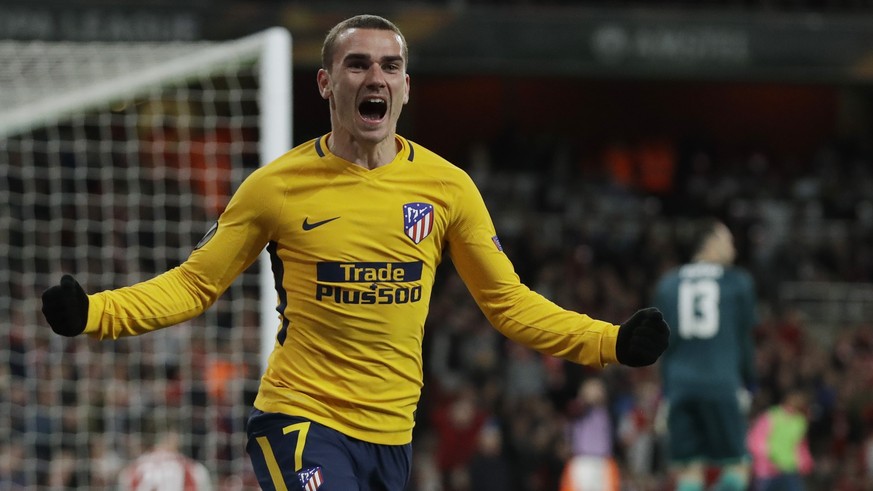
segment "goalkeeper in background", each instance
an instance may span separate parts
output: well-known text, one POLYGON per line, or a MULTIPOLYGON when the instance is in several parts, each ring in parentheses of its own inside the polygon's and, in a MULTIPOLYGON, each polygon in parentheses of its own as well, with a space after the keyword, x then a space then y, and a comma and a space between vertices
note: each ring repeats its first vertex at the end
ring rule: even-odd
POLYGON ((409 98, 408 49, 403 35, 393 23, 379 16, 361 15, 342 21, 327 34, 316 79, 319 92, 330 108, 331 132, 299 146, 248 176, 222 215, 182 265, 143 283, 88 295, 70 274, 43 294, 43 313, 54 331, 65 336, 88 335, 98 339, 140 335, 201 315, 266 248, 272 260, 279 317, 275 342, 247 425, 248 451, 262 488, 328 491, 403 490, 410 476, 412 429, 423 380, 421 341, 436 269, 446 253, 491 324, 510 339, 546 354, 598 368, 614 362, 636 367, 653 364, 667 346, 670 328, 655 308, 641 309, 620 325, 565 310, 522 285, 502 247, 480 194, 468 174, 420 145, 396 134, 397 119, 409 98))
POLYGON ((676 473, 677 491, 703 491, 707 466, 721 468, 717 490, 738 491, 746 489, 749 469, 745 440, 749 397, 747 390, 756 386, 752 332, 757 323, 755 286, 751 277, 744 269, 733 266, 736 253, 732 234, 725 224, 715 219, 702 219, 693 225, 691 262, 667 273, 656 286, 655 302, 672 328, 670 343, 660 362, 664 394, 668 410, 667 422, 670 462, 676 473))

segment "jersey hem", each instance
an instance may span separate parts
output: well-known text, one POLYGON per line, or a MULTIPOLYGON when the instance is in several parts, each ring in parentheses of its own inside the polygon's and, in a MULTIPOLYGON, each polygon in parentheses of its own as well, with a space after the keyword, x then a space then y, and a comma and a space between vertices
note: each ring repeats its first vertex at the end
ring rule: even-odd
POLYGON ((412 442, 412 429, 396 432, 378 432, 362 430, 356 427, 344 424, 340 421, 325 417, 299 406, 293 406, 275 402, 271 403, 262 401, 256 399, 254 407, 265 412, 279 413, 291 416, 305 418, 337 431, 349 437, 375 444, 384 445, 405 445, 412 442))

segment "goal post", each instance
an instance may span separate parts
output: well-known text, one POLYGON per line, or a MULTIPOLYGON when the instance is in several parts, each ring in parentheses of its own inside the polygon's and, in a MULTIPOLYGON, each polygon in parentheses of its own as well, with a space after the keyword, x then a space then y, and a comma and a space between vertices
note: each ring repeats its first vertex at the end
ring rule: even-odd
POLYGON ((120 465, 132 459, 154 439, 157 428, 169 421, 183 434, 183 451, 203 462, 218 480, 245 484, 250 475, 245 454, 244 422, 278 329, 275 286, 266 253, 205 314, 180 326, 139 337, 110 342, 54 336, 40 314, 40 293, 71 272, 90 293, 142 281, 182 263, 226 205, 231 193, 250 172, 292 148, 291 35, 285 28, 274 28, 236 40, 216 42, 85 43, 0 40, 0 238, 0 317, 10 320, 0 345, 0 458, 16 467, 25 485, 40 488, 59 480, 78 489, 106 489, 120 465))
MULTIPOLYGON (((291 147, 292 124, 291 113, 292 109, 291 46, 290 34, 285 29, 275 28, 264 33, 265 41, 263 45, 261 72, 261 79, 270 81, 263 85, 260 92, 261 124, 260 154, 262 163, 267 163, 288 151, 291 147)), ((269 257, 263 252, 260 259, 261 283, 261 345, 260 350, 262 371, 266 369, 267 359, 274 346, 277 324, 277 294, 269 257)))

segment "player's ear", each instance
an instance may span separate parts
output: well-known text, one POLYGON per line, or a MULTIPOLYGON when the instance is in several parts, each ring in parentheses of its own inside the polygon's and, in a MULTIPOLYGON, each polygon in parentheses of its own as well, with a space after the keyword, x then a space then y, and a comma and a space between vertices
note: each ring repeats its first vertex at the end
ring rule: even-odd
POLYGON ((405 104, 409 102, 410 89, 410 78, 408 74, 406 74, 405 79, 405 87, 404 91, 403 104, 405 104))
POLYGON ((319 90, 319 92, 323 99, 329 99, 332 93, 330 87, 330 75, 328 71, 322 68, 318 70, 317 75, 317 83, 319 90))

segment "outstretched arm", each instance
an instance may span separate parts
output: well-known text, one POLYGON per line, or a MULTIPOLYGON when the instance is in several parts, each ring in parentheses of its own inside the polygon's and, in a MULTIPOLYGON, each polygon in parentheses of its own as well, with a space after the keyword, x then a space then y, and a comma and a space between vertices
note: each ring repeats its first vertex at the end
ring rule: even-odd
MULTIPOLYGON (((47 289, 42 296, 43 305, 42 310, 53 331, 64 336, 73 336, 83 333, 99 338, 114 338, 141 334, 189 320, 203 313, 229 286, 236 277, 253 262, 266 244, 272 232, 273 215, 268 212, 282 207, 262 197, 267 196, 259 179, 248 178, 242 185, 219 220, 215 229, 210 231, 198 247, 183 264, 151 279, 135 285, 88 295, 71 275, 64 275, 59 284, 47 289)), ((274 193, 280 201, 281 193, 274 193)))
POLYGON ((449 252, 455 266, 477 303, 493 326, 509 338, 544 353, 594 367, 616 362, 632 366, 642 366, 654 363, 667 346, 669 329, 660 312, 653 308, 640 310, 620 326, 564 309, 538 294, 522 284, 510 261, 500 248, 492 222, 479 192, 470 180, 457 196, 449 234, 449 252))

